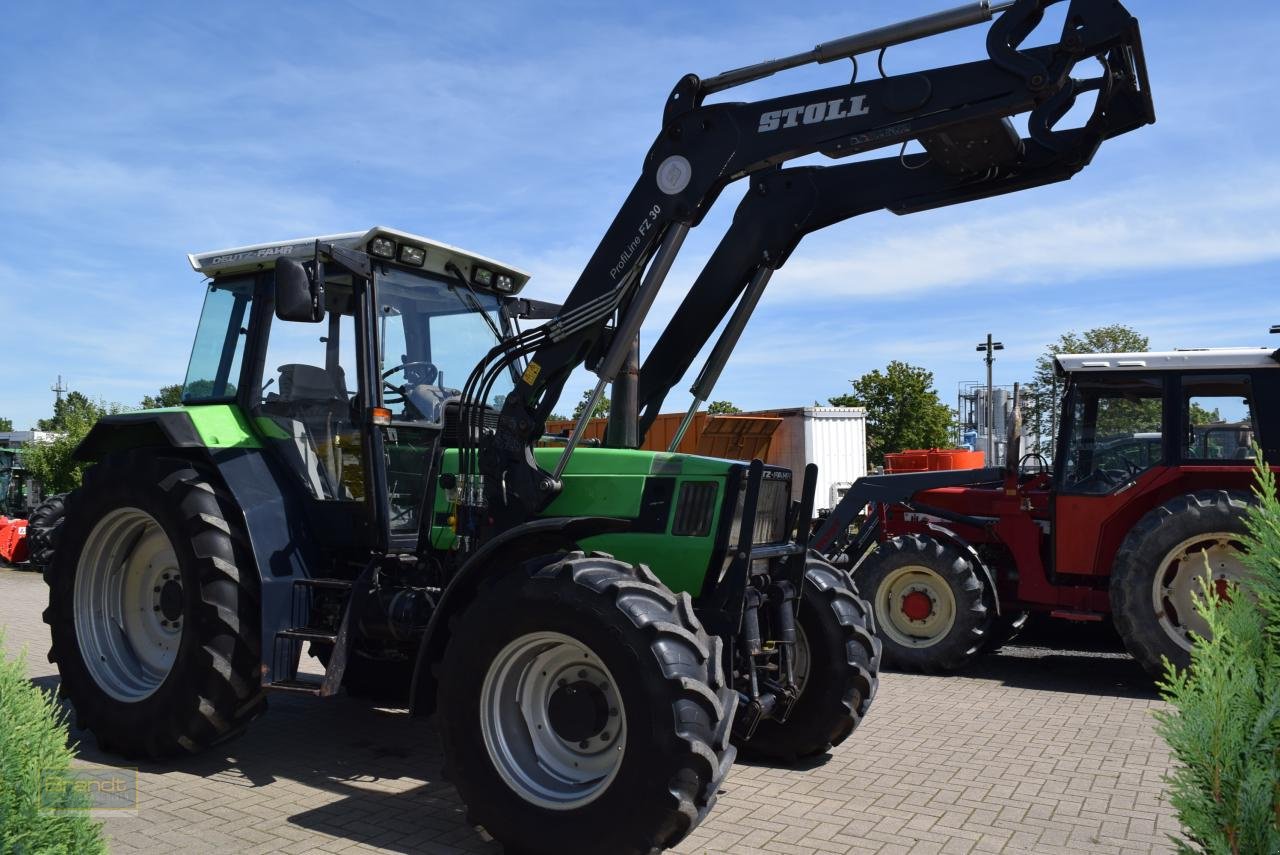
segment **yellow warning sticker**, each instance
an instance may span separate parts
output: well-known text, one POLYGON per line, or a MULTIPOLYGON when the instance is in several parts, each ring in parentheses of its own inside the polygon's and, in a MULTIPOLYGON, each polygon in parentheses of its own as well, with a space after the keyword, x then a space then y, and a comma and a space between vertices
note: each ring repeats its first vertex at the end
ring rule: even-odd
POLYGON ((531 361, 523 374, 523 382, 527 385, 532 385, 536 380, 541 371, 541 367, 538 363, 531 361))

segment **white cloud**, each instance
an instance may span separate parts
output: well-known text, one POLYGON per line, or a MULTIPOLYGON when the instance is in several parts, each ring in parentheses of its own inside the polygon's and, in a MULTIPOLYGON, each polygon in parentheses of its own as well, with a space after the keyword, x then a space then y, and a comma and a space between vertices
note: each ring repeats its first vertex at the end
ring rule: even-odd
MULTIPOLYGON (((1280 169, 1267 162, 1239 166, 1229 173, 1201 174, 1179 180, 1134 182, 1099 196, 1053 204, 1050 186, 1025 197, 1029 203, 1008 212, 975 216, 971 209, 895 218, 880 217, 868 228, 868 219, 836 226, 819 238, 806 240, 774 279, 767 299, 773 303, 793 302, 814 297, 901 298, 971 284, 998 290, 1010 284, 1049 288, 1081 280, 1142 270, 1157 276, 1162 269, 1243 265, 1280 258, 1280 169)), ((1089 182, 1088 170, 1074 181, 1089 182)))

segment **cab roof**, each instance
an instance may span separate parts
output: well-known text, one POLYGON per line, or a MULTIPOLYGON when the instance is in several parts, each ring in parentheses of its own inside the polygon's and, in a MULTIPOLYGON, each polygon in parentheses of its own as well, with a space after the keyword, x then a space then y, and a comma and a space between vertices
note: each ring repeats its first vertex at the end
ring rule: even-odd
POLYGON ((1059 354, 1054 358, 1058 374, 1081 372, 1166 371, 1206 369, 1235 369, 1280 368, 1277 356, 1280 352, 1270 348, 1235 347, 1194 349, 1154 352, 1083 354, 1059 354))
POLYGON ((498 276, 510 276, 513 287, 503 293, 517 294, 530 279, 530 274, 516 267, 422 236, 383 226, 376 226, 366 231, 317 236, 190 254, 188 258, 195 271, 209 278, 230 274, 272 268, 281 256, 307 261, 314 257, 314 248, 317 241, 366 252, 376 237, 393 241, 397 260, 402 245, 425 251, 425 262, 420 265, 404 264, 396 260, 377 257, 373 259, 407 269, 423 269, 441 275, 450 276, 445 267, 451 260, 471 281, 475 281, 475 269, 489 270, 495 283, 498 276))

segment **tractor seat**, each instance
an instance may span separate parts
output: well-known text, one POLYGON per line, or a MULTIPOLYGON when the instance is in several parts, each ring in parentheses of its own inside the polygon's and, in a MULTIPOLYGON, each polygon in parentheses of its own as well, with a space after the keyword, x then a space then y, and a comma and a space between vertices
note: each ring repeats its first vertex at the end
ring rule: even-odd
POLYGON ((350 463, 338 448, 345 444, 358 449, 358 429, 351 421, 344 371, 339 366, 333 373, 321 367, 297 362, 279 366, 278 393, 267 394, 261 409, 293 437, 292 444, 306 476, 317 496, 346 498, 354 492, 347 482, 350 463))
POLYGON ((279 391, 278 400, 285 402, 304 402, 308 403, 340 401, 345 403, 347 399, 344 374, 340 366, 332 373, 323 368, 306 364, 290 363, 279 367, 279 391))

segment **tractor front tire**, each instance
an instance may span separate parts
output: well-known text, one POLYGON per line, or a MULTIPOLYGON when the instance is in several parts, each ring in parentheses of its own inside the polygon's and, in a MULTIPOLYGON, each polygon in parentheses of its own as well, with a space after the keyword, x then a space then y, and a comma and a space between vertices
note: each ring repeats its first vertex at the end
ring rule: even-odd
POLYGON ((1208 490, 1179 496, 1148 512, 1135 524, 1116 553, 1109 587, 1113 621, 1131 655, 1154 677, 1164 677, 1166 659, 1180 670, 1189 666, 1193 635, 1206 635, 1209 629, 1193 604, 1193 595, 1203 594, 1199 583, 1206 571, 1206 557, 1216 592, 1225 593, 1225 583, 1239 583, 1248 573, 1241 561, 1242 539, 1247 533, 1246 512, 1252 501, 1248 494, 1236 491, 1208 490))
POLYGON ((468 807, 468 818, 511 850, 523 853, 647 853, 677 844, 710 810, 736 752, 728 740, 737 699, 723 678, 720 639, 708 636, 695 616, 688 594, 674 595, 648 569, 600 555, 577 552, 504 570, 450 623, 451 635, 439 672, 440 725, 447 773, 468 807))
POLYGON ((861 722, 877 692, 881 645, 876 637, 869 604, 858 597, 855 587, 846 573, 821 561, 808 561, 797 617, 798 650, 796 676, 800 693, 786 721, 762 720, 750 739, 738 746, 744 756, 790 762, 816 756, 843 742, 861 722))
POLYGON ((33 566, 43 570, 51 564, 65 517, 65 508, 66 494, 58 494, 47 498, 33 509, 28 519, 29 559, 33 566))
POLYGON ((972 559, 954 546, 932 538, 913 534, 893 538, 879 545, 856 571, 855 581, 871 600, 876 627, 883 646, 884 664, 897 669, 927 673, 952 672, 964 668, 984 651, 994 617, 994 596, 972 559))
POLYGON ((53 642, 48 658, 59 666, 61 694, 73 704, 78 726, 93 731, 102 749, 129 757, 153 758, 195 752, 239 733, 265 706, 259 675, 259 614, 256 570, 233 499, 205 465, 142 449, 113 454, 86 472, 83 487, 68 495, 59 544, 48 571, 49 605, 44 614, 53 642))

